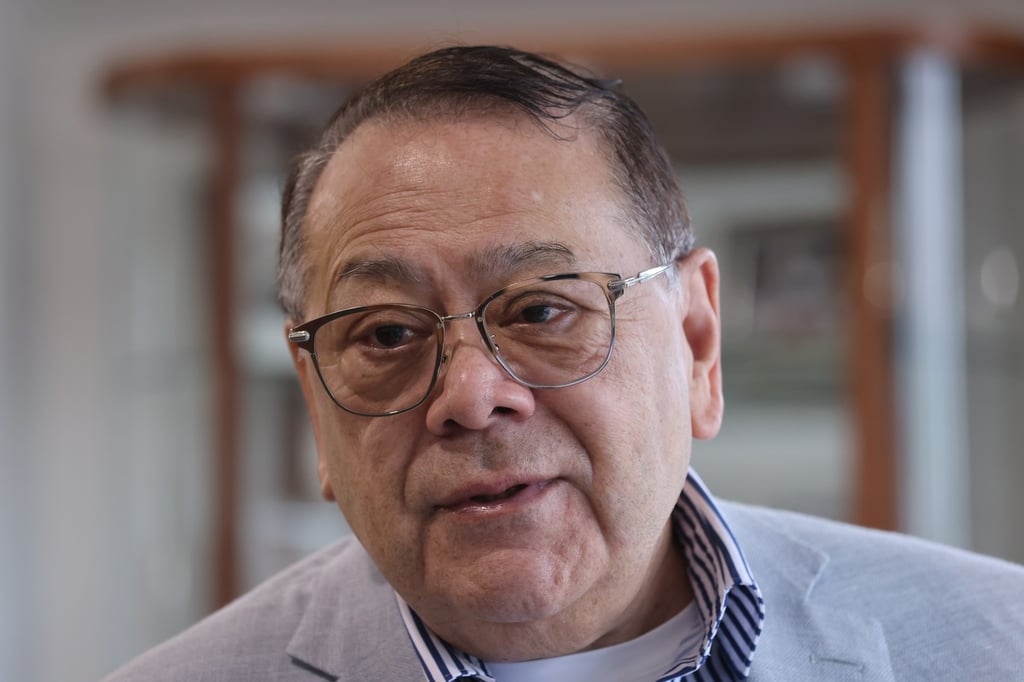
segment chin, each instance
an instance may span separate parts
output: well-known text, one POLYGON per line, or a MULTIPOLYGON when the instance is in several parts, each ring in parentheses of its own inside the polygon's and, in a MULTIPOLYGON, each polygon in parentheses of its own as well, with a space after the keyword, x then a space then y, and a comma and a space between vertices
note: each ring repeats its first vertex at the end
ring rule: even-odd
POLYGON ((449 595, 449 603, 457 605, 455 609, 469 615, 473 620, 507 624, 528 623, 549 619, 564 611, 582 598, 596 578, 593 562, 567 566, 560 562, 543 561, 535 550, 525 557, 522 552, 501 552, 485 561, 478 560, 469 570, 459 571, 451 566, 443 591, 449 595))
POLYGON ((561 612, 574 602, 574 595, 554 594, 540 590, 534 585, 526 589, 511 587, 490 593, 478 595, 464 603, 464 607, 474 614, 475 619, 493 623, 511 624, 520 623, 530 623, 549 619, 561 612))

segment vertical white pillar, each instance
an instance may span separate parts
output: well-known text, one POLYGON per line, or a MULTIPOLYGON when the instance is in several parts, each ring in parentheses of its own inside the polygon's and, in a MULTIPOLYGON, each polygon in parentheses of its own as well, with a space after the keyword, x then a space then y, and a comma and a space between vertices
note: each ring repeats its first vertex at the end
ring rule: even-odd
POLYGON ((959 546, 969 546, 968 459, 966 431, 965 334, 963 291, 963 205, 961 96, 958 66, 944 55, 926 50, 910 55, 902 65, 900 106, 896 134, 896 231, 906 287, 897 334, 903 460, 901 509, 904 528, 912 534, 959 546))

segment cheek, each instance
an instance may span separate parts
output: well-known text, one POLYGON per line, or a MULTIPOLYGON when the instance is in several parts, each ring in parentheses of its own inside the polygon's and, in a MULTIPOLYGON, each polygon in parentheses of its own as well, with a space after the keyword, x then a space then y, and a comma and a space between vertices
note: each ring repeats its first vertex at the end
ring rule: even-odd
POLYGON ((623 543, 629 534, 650 535, 661 531, 660 519, 670 513, 682 488, 689 465, 690 421, 688 403, 688 391, 683 358, 623 344, 625 362, 613 360, 601 375, 568 391, 561 414, 573 427, 588 454, 593 477, 589 495, 601 522, 623 543))
POLYGON ((330 424, 321 423, 322 440, 321 447, 327 462, 329 479, 340 509, 353 530, 365 545, 379 545, 385 536, 391 534, 398 535, 401 529, 395 521, 404 509, 404 450, 396 446, 402 440, 395 435, 399 430, 395 426, 377 423, 389 420, 365 420, 354 425, 345 415, 336 417, 330 424))
POLYGON ((671 445, 688 440, 690 422, 688 376, 685 352, 673 352, 672 348, 678 346, 677 339, 668 334, 661 340, 649 342, 642 340, 625 339, 603 374, 595 378, 597 391, 602 397, 598 413, 616 422, 618 431, 639 445, 654 448, 664 452, 672 451, 671 445))

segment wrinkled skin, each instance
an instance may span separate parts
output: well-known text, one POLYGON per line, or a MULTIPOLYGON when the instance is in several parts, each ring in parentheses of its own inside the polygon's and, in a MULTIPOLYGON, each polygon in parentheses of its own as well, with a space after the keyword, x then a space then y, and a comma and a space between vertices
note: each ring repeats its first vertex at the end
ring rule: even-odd
MULTIPOLYGON (((683 556, 673 544, 668 518, 686 478, 692 437, 712 437, 721 422, 717 265, 711 252, 699 249, 675 265, 675 272, 630 289, 617 304, 618 335, 611 362, 599 376, 571 388, 531 390, 513 381, 490 356, 472 320, 451 322, 447 342, 448 360, 428 401, 410 413, 380 418, 357 417, 337 408, 323 389, 308 354, 291 349, 317 437, 322 494, 335 501, 384 576, 434 631, 465 651, 492 660, 519 660, 557 655, 630 640, 673 616, 692 598, 683 556), (494 494, 523 485, 512 497, 481 503, 473 495, 494 494)), ((621 197, 598 143, 591 132, 562 130, 572 139, 557 140, 526 120, 492 117, 445 121, 362 124, 333 156, 314 193, 306 226, 313 269, 305 305, 306 320, 344 307, 387 302, 419 303, 446 314, 471 310, 488 294, 512 282, 545 274, 581 271, 618 272, 627 277, 658 264, 628 229, 621 197), (343 278, 355 264, 391 263, 343 278)))

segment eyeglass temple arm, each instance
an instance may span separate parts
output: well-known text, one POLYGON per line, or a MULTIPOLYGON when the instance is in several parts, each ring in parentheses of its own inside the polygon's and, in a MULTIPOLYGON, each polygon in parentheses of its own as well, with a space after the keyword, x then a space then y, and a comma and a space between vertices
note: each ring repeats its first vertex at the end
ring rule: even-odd
POLYGON ((303 330, 290 330, 287 335, 287 340, 291 343, 293 343, 300 347, 312 352, 312 348, 309 346, 311 338, 311 334, 307 331, 303 330))
POLYGON ((627 288, 647 281, 665 272, 671 268, 673 264, 666 264, 639 272, 638 274, 632 277, 612 281, 608 285, 612 292, 614 297, 617 298, 623 294, 627 288))

